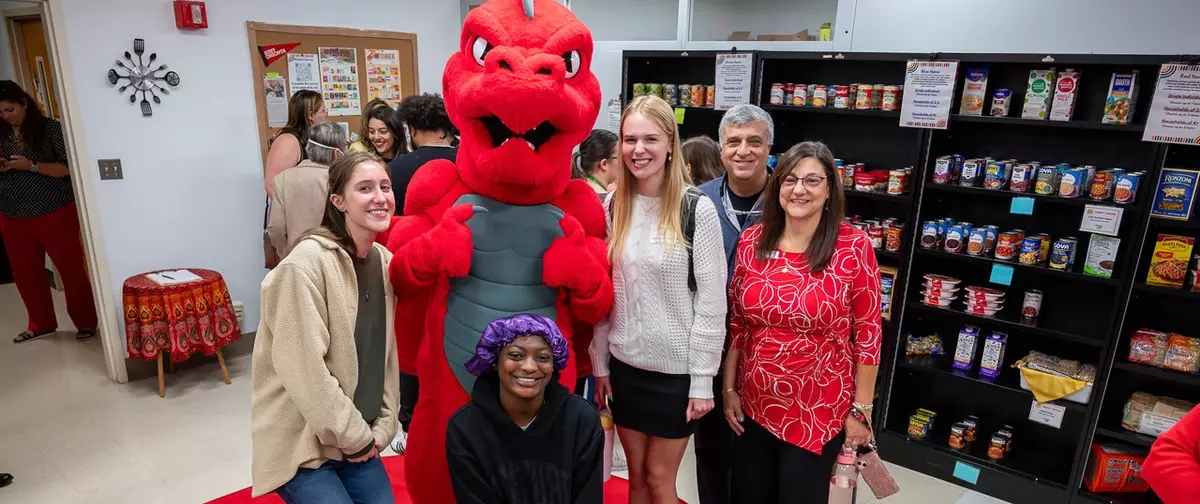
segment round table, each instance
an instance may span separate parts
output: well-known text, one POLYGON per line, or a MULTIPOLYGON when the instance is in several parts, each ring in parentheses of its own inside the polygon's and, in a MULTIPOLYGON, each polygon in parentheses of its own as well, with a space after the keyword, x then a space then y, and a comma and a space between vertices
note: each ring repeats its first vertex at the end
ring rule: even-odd
POLYGON ((197 351, 209 356, 217 355, 226 384, 231 383, 221 348, 242 338, 226 283, 218 272, 202 269, 187 269, 201 279, 180 284, 162 285, 147 276, 172 270, 162 270, 134 275, 124 282, 123 293, 127 346, 130 359, 158 360, 159 394, 165 398, 165 386, 163 372, 163 356, 167 355, 171 364, 184 361, 197 351))

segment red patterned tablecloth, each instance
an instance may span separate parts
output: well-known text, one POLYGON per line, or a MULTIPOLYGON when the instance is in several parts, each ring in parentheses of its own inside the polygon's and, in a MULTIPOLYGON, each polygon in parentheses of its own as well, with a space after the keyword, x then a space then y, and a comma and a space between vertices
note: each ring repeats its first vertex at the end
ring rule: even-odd
POLYGON ((181 362, 188 359, 194 352, 200 351, 207 355, 214 355, 220 348, 241 338, 240 331, 226 284, 220 274, 212 270, 188 269, 202 280, 173 285, 160 285, 146 276, 152 272, 135 275, 124 281, 123 294, 128 352, 132 359, 156 360, 161 351, 168 351, 171 362, 181 362))

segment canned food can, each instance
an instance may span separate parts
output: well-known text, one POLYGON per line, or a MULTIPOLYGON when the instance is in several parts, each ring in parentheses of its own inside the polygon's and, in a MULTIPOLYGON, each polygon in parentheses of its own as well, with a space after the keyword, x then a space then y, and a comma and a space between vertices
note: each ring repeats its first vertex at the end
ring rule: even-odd
POLYGON ((986 166, 982 160, 974 159, 964 161, 961 173, 959 177, 959 185, 965 187, 979 187, 985 176, 985 172, 986 166))
POLYGON ((855 99, 855 109, 866 110, 871 108, 873 92, 873 86, 869 85, 860 85, 855 99))
POLYGON ((999 233, 996 241, 995 254, 996 259, 1005 260, 1013 260, 1017 255, 1021 245, 1017 239, 1017 233, 1010 231, 999 233))
POLYGON ((848 86, 848 97, 847 108, 854 109, 858 91, 861 85, 857 83, 853 83, 848 86))
POLYGON ((691 85, 687 84, 680 84, 677 86, 678 100, 679 106, 686 107, 691 106, 691 85))
POLYGON ((885 248, 889 251, 896 252, 900 250, 902 245, 903 232, 904 228, 903 224, 897 223, 893 223, 888 227, 885 248))
POLYGON ((632 86, 632 93, 634 98, 638 98, 647 94, 647 87, 645 83, 634 83, 632 86))
POLYGON ((884 247, 885 239, 885 234, 886 232, 882 226, 877 223, 872 223, 868 233, 873 248, 879 249, 884 247))
POLYGON ((880 100, 880 109, 884 111, 893 111, 898 110, 900 106, 899 95, 900 91, 898 86, 885 86, 882 90, 882 96, 880 100))
POLYGON ((826 86, 822 85, 816 85, 813 91, 810 95, 811 106, 816 107, 825 107, 828 99, 828 90, 826 86))
POLYGON ((1085 187, 1087 175, 1087 170, 1080 168, 1070 168, 1062 171, 1061 177, 1059 180, 1059 187, 1058 192, 1061 197, 1066 198, 1078 198, 1085 187))
POLYGON ((967 254, 974 256, 981 256, 986 253, 987 233, 987 228, 974 228, 970 231, 967 243, 967 254))
POLYGON ((924 248, 936 248, 940 242, 941 231, 939 223, 932 221, 926 221, 922 225, 920 240, 920 245, 924 248))
POLYGON ((935 163, 935 167, 933 171, 933 182, 939 184, 947 184, 951 182, 951 177, 953 169, 953 160, 948 156, 943 156, 936 159, 935 163))
POLYGON ((889 175, 887 193, 893 195, 901 195, 905 193, 907 188, 907 183, 908 173, 904 170, 890 170, 889 175))
POLYGON ((844 86, 837 86, 833 107, 835 108, 844 109, 849 107, 850 101, 849 95, 850 93, 850 86, 844 86))
POLYGON ((677 107, 679 103, 678 100, 677 87, 672 84, 662 84, 662 97, 667 103, 673 107, 677 107))
POLYGON ((958 253, 962 251, 964 246, 964 242, 967 238, 967 232, 963 225, 953 225, 948 228, 945 235, 944 250, 948 252, 958 253))
POLYGON ((1054 195, 1058 186, 1058 171, 1056 166, 1039 166, 1037 169, 1037 177, 1034 186, 1034 193, 1041 195, 1054 195))
POLYGON ((706 91, 704 85, 693 85, 691 88, 691 107, 705 107, 706 91))
POLYGON ((986 164, 986 171, 984 176, 983 185, 985 189, 999 190, 1004 189, 1009 181, 1009 163, 1005 161, 991 161, 986 164))
POLYGON ((1022 317, 1025 321, 1033 321, 1037 319, 1040 313, 1043 297, 1043 292, 1039 290, 1031 289, 1025 292, 1021 313, 1022 317))
POLYGON ((1103 170, 1095 173, 1092 179, 1089 192, 1089 196, 1092 200, 1101 201, 1107 200, 1112 196, 1115 174, 1115 170, 1103 170))
POLYGON ((1019 256, 1019 263, 1027 265, 1038 265, 1038 257, 1041 245, 1041 239, 1034 237, 1029 237, 1022 240, 1019 256))
POLYGON ((778 161, 778 157, 775 155, 768 155, 767 165, 769 169, 774 170, 777 165, 778 161))
POLYGON ((885 84, 874 84, 872 87, 871 109, 881 109, 882 107, 883 97, 885 88, 885 84))
POLYGON ((705 102, 705 107, 711 108, 715 106, 715 85, 707 85, 705 88, 706 93, 705 102))
POLYGON ((773 105, 781 105, 784 101, 785 93, 784 84, 780 83, 773 83, 771 86, 769 103, 773 105))
POLYGON ((987 235, 986 236, 985 253, 989 253, 993 251, 999 234, 999 227, 994 225, 989 225, 985 227, 987 235))
POLYGON ((1013 168, 1010 183, 1010 191, 1025 193, 1030 189, 1031 183, 1035 175, 1035 169, 1031 164, 1023 163, 1017 165, 1013 168))
POLYGON ((646 95, 651 96, 655 96, 663 98, 663 85, 660 83, 647 83, 646 86, 646 95))
POLYGON ((1054 241, 1049 261, 1049 268, 1058 270, 1069 271, 1073 268, 1075 253, 1077 246, 1077 240, 1071 237, 1064 237, 1054 241))
POLYGON ((1134 172, 1121 174, 1115 184, 1114 195, 1114 202, 1120 204, 1132 204, 1136 202, 1136 198, 1139 187, 1144 174, 1143 172, 1134 172))
POLYGON ((1038 264, 1043 264, 1048 261, 1053 240, 1050 235, 1042 233, 1033 236, 1040 240, 1038 256, 1038 264))
POLYGON ((793 93, 791 105, 796 106, 805 106, 807 103, 808 91, 808 86, 805 84, 794 84, 793 93))

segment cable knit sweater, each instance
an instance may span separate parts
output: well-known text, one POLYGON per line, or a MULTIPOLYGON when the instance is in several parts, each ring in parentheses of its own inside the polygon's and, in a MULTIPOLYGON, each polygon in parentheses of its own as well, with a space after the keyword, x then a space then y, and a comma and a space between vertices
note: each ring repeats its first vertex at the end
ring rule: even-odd
POLYGON ((614 303, 609 317, 597 325, 590 350, 595 376, 609 376, 609 355, 640 369, 669 374, 690 375, 690 398, 713 399, 712 380, 718 370, 724 342, 727 305, 725 290, 727 270, 719 220, 715 207, 708 198, 699 198, 696 210, 692 258, 697 290, 693 294, 688 287, 688 254, 682 242, 669 249, 659 232, 660 199, 636 196, 631 230, 623 252, 613 266, 614 303))

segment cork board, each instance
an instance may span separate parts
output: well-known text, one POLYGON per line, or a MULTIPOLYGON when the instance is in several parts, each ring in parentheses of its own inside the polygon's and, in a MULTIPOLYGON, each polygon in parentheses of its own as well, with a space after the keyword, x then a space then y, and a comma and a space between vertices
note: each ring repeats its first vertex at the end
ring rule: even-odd
MULTIPOLYGON (((361 125, 361 109, 370 99, 368 95, 367 50, 394 50, 399 52, 400 85, 402 97, 419 93, 417 51, 417 39, 416 34, 373 30, 268 24, 256 22, 246 22, 253 70, 253 82, 261 154, 265 164, 269 140, 280 129, 269 127, 267 105, 267 95, 263 79, 269 74, 277 74, 286 82, 290 82, 288 56, 282 56, 267 66, 260 51, 259 46, 282 44, 299 44, 287 54, 318 54, 319 48, 352 48, 356 51, 360 114, 356 115, 330 115, 329 121, 346 123, 350 132, 357 133, 361 125)), ((286 89, 288 98, 294 92, 289 84, 286 89)))

